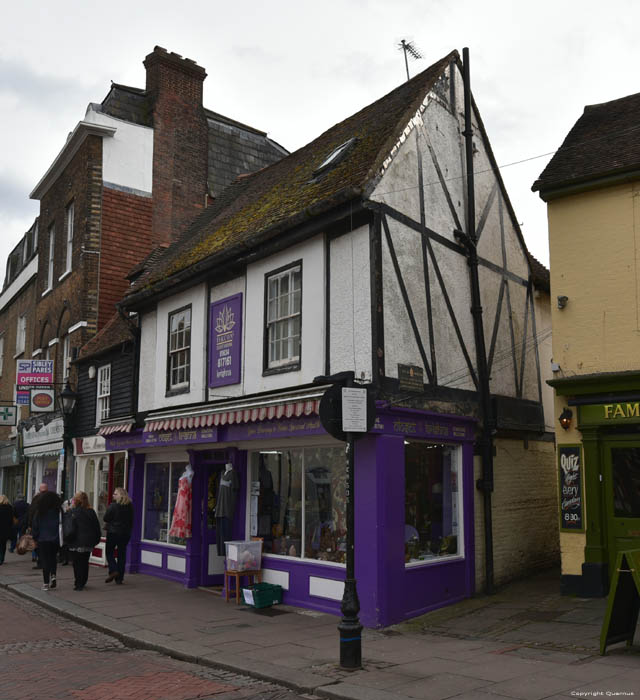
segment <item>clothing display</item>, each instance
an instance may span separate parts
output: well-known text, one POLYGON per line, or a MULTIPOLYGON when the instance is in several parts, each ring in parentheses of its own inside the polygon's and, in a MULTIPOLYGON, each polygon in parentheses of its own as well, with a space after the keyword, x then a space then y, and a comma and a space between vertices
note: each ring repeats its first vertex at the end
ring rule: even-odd
POLYGON ((239 482, 237 474, 229 462, 225 467, 225 471, 220 477, 215 514, 216 520, 216 535, 217 551, 219 556, 225 556, 225 542, 232 539, 232 522, 239 486, 239 482))
POLYGON ((171 526, 169 532, 170 536, 181 538, 190 538, 192 535, 192 488, 193 470, 189 464, 178 481, 178 493, 174 509, 171 526))

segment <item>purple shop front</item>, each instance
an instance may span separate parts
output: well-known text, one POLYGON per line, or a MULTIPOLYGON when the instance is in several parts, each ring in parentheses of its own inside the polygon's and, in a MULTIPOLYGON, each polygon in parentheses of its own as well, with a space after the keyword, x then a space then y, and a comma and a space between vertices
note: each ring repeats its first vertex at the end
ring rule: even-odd
MULTIPOLYGON (((108 436, 107 450, 130 449, 129 487, 137 510, 130 548, 130 570, 177 580, 189 587, 223 584, 224 560, 216 546, 216 524, 213 514, 224 464, 231 463, 237 476, 236 506, 232 521, 233 540, 263 539, 263 579, 283 586, 285 603, 338 614, 345 575, 346 529, 345 446, 326 435, 316 414, 243 422, 198 428, 142 432, 108 436), (192 468, 192 537, 181 539, 169 535, 178 482, 188 463, 192 468)), ((470 596, 474 592, 473 420, 421 411, 379 407, 373 430, 355 443, 356 573, 363 625, 370 627, 386 626, 470 596)))

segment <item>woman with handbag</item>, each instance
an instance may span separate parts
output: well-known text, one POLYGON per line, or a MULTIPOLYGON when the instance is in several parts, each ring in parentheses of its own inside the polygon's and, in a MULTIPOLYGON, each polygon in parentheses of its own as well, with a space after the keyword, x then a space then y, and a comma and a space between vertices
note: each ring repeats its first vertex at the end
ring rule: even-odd
POLYGON ((13 520, 13 509, 6 495, 2 494, 0 497, 0 565, 4 563, 6 551, 6 544, 11 538, 14 525, 13 520))
POLYGON ((104 582, 108 583, 115 579, 116 584, 123 584, 126 560, 126 550, 133 526, 133 507, 127 491, 121 487, 117 487, 114 491, 112 503, 108 507, 104 517, 106 533, 106 556, 108 564, 109 573, 104 582), (115 554, 117 548, 117 559, 115 554))
POLYGON ((57 559, 57 553, 59 545, 61 512, 60 498, 54 491, 45 491, 40 494, 37 501, 32 523, 32 534, 38 546, 39 558, 43 573, 43 583, 42 590, 56 589, 57 559))
POLYGON ((89 559, 93 549, 101 539, 100 523, 95 512, 91 507, 86 492, 78 491, 73 498, 73 506, 70 511, 72 520, 71 532, 67 538, 69 545, 69 551, 73 560, 74 577, 75 581, 74 590, 82 591, 87 583, 89 568, 89 559))

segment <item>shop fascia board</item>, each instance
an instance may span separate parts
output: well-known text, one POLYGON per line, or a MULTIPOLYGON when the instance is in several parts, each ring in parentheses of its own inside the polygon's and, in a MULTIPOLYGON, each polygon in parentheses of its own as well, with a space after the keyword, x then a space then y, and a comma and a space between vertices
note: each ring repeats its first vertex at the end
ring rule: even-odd
POLYGON ((597 395, 613 393, 640 391, 640 370, 609 373, 600 373, 585 375, 579 375, 548 380, 547 384, 554 388, 558 396, 594 396, 594 403, 599 402, 597 395))

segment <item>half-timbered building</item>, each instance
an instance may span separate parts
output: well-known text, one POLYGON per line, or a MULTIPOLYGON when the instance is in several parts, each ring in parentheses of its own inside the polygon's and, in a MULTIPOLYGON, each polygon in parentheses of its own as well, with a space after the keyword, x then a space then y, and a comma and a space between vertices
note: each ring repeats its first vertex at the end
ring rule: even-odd
POLYGON ((231 185, 137 281, 121 306, 140 315, 140 344, 137 426, 113 421, 105 441, 109 450, 129 450, 129 486, 138 509, 131 550, 132 569, 177 580, 191 586, 221 583, 224 559, 216 544, 222 523, 214 517, 220 477, 225 464, 232 464, 237 477, 231 538, 262 537, 264 579, 284 586, 286 603, 337 612, 344 587, 346 546, 344 445, 324 431, 317 412, 325 388, 313 379, 345 371, 376 388, 376 417, 372 429, 357 442, 355 453, 355 553, 362 622, 369 627, 389 624, 472 595, 476 590, 555 562, 558 548, 552 435, 543 410, 543 370, 549 365, 548 274, 528 254, 478 112, 463 79, 462 63, 456 51, 282 160, 231 185), (189 537, 172 536, 171 525, 178 481, 188 464, 193 468, 192 531, 189 537))

